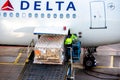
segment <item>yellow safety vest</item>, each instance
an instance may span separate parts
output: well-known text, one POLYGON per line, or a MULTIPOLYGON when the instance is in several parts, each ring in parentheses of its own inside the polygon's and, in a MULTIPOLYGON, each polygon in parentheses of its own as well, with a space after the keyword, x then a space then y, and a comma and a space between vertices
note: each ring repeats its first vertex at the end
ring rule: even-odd
POLYGON ((70 38, 66 38, 65 43, 65 45, 73 44, 71 43, 75 40, 77 40, 77 35, 76 37, 73 33, 70 38))
POLYGON ((73 33, 70 38, 73 40, 77 40, 77 35, 76 37, 73 33))
POLYGON ((65 41, 65 45, 67 45, 72 44, 72 39, 71 38, 67 38, 65 41))

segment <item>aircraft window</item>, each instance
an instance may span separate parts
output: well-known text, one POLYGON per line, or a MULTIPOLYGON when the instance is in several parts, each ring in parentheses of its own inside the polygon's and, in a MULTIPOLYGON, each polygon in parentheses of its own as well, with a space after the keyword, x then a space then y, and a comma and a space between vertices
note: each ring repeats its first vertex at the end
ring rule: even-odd
POLYGON ((72 17, 75 18, 76 18, 76 14, 73 14, 72 17))
POLYGON ((41 18, 44 18, 44 13, 42 13, 41 16, 41 18))
POLYGON ((3 14, 4 17, 7 17, 7 13, 5 11, 3 14))
POLYGON ((26 17, 26 14, 24 13, 22 13, 22 17, 26 17))
POLYGON ((38 13, 36 13, 34 15, 36 19, 38 17, 38 13))
POLYGON ((19 17, 19 13, 16 13, 16 17, 19 17))
POLYGON ((29 12, 28 17, 32 17, 32 13, 30 13, 29 12))
POLYGON ((60 14, 60 18, 63 18, 63 14, 60 14))
POLYGON ((53 17, 56 18, 57 18, 57 14, 53 14, 53 17))
POLYGON ((70 18, 70 14, 66 14, 66 18, 70 18))
POLYGON ((9 16, 12 17, 13 17, 13 13, 10 13, 9 16))
POLYGON ((51 16, 51 14, 47 14, 47 18, 50 18, 51 16))

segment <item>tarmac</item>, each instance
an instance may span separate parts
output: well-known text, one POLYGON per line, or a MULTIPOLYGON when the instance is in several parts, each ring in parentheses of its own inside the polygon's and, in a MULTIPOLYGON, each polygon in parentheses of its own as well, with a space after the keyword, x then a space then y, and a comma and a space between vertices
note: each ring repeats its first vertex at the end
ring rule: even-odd
MULTIPOLYGON (((77 63, 76 63, 73 65, 75 70, 75 75, 74 80, 120 80, 120 57, 118 56, 116 56, 120 53, 117 53, 117 55, 106 55, 107 54, 98 55, 96 52, 95 55, 97 62, 97 66, 95 67, 91 70, 85 70, 81 64, 82 64, 82 53, 81 56, 81 61, 77 63)), ((24 80, 42 80, 40 79, 31 79, 33 78, 22 79, 20 78, 24 71, 25 71, 25 68, 26 62, 29 60, 27 59, 29 55, 28 51, 29 53, 28 47, 14 46, 0 46, 0 72, 1 70, 0 75, 0 80, 21 80, 19 79, 24 80)), ((34 71, 34 74, 38 74, 39 72, 34 71)), ((39 65, 39 64, 35 66, 35 68, 40 66, 39 65)), ((55 79, 52 80, 62 80, 57 78, 55 79)), ((50 80, 48 79, 41 79, 44 80, 50 80)), ((100 48, 99 49, 100 51, 100 48)), ((58 74, 59 76, 59 73, 58 74)))
POLYGON ((25 47, 21 47, 15 46, 16 47, 12 46, 0 46, 0 80, 17 80, 18 76, 19 76, 24 66, 27 55, 26 54, 22 54, 21 52, 24 48, 25 47))

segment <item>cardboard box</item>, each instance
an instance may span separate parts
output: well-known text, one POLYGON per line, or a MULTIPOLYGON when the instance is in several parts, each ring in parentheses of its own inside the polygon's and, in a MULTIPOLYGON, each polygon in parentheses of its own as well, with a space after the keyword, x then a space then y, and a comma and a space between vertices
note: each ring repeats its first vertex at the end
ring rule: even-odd
POLYGON ((65 36, 58 35, 54 36, 56 35, 52 36, 45 35, 41 36, 37 43, 36 42, 34 53, 35 51, 35 54, 34 63, 45 64, 62 64, 64 59, 64 51, 63 53, 64 49, 64 42, 65 36))

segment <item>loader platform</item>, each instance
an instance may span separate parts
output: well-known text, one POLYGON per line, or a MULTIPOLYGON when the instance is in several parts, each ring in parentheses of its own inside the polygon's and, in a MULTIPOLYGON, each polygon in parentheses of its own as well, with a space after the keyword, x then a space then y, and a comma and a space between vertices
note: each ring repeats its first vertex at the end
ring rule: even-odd
POLYGON ((19 75, 19 80, 66 80, 67 69, 67 65, 50 65, 46 64, 48 65, 44 64, 40 64, 26 63, 26 64, 22 72, 21 73, 20 77, 19 75))

